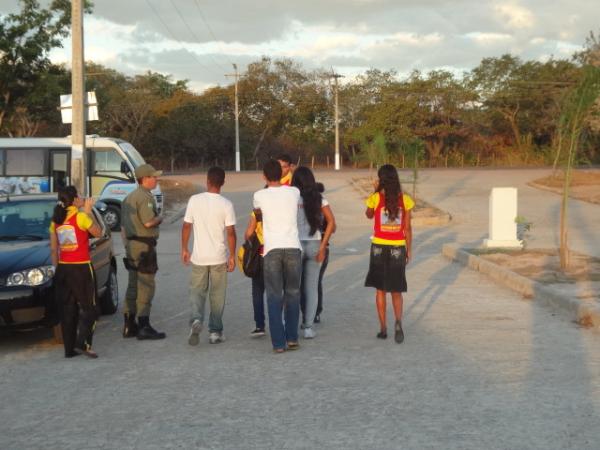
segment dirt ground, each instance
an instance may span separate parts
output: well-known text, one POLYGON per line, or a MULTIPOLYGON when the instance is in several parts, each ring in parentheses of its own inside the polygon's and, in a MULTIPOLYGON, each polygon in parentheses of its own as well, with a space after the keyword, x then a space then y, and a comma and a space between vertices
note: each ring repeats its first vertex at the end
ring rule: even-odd
POLYGON ((164 195, 164 208, 165 212, 164 215, 168 218, 177 213, 180 209, 184 207, 190 196, 195 194, 200 191, 199 187, 187 181, 175 179, 168 179, 162 178, 160 181, 160 186, 164 195))
POLYGON ((528 278, 553 287, 564 295, 586 302, 600 303, 600 259, 574 252, 570 252, 570 265, 567 271, 561 272, 558 251, 549 249, 534 249, 501 251, 497 249, 478 249, 471 252, 506 269, 528 278))
MULTIPOLYGON (((591 203, 600 204, 600 170, 578 170, 573 172, 572 182, 570 190, 570 197, 591 203)), ((529 183, 530 186, 550 191, 562 195, 564 179, 563 172, 557 174, 535 180, 529 183)))

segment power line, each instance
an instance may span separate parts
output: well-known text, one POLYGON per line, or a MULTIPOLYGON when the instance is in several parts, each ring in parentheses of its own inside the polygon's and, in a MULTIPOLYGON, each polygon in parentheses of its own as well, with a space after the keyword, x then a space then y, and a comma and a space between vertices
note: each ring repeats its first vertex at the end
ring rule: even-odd
MULTIPOLYGON (((217 44, 222 53, 224 53, 219 43, 220 41, 216 36, 205 17, 201 9, 200 4, 198 0, 194 0, 198 10, 199 14, 209 33, 214 40, 217 44)), ((228 60, 229 64, 233 64, 230 60, 229 62, 228 60)))
MULTIPOLYGON (((179 17, 191 35, 196 41, 200 42, 202 41, 196 34, 189 25, 185 19, 185 18, 173 0, 169 0, 179 17)), ((212 55, 208 54, 209 56, 221 70, 225 71, 226 70, 212 55)))
MULTIPOLYGON (((152 4, 150 0, 145 0, 148 5, 159 20, 168 33, 175 42, 181 43, 181 41, 175 37, 174 33, 171 30, 167 25, 158 12, 152 4)), ((191 51, 191 53, 198 64, 202 68, 209 71, 213 71, 212 69, 202 63, 195 52, 191 51)), ((213 72, 213 74, 217 74, 217 72, 213 72)))

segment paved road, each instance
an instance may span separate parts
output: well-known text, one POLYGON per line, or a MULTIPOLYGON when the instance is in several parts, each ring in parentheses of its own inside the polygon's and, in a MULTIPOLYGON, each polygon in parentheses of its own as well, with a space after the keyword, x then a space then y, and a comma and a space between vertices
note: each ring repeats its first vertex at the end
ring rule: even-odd
MULTIPOLYGON (((179 222, 164 228, 160 239, 158 292, 152 316, 154 324, 169 335, 162 342, 138 342, 120 338, 121 316, 104 318, 98 327, 95 347, 102 357, 96 361, 62 359, 62 349, 49 343, 46 331, 0 338, 0 447, 8 449, 42 448, 85 449, 255 448, 434 449, 591 449, 600 448, 600 334, 577 327, 562 315, 522 298, 482 276, 440 257, 441 244, 454 241, 478 246, 487 231, 487 199, 491 186, 518 186, 521 214, 534 223, 531 246, 554 246, 559 196, 527 187, 526 182, 546 171, 505 170, 501 171, 427 171, 422 174, 421 196, 454 215, 452 226, 417 230, 405 309, 405 344, 375 340, 378 324, 371 290, 362 286, 368 263, 369 229, 358 194, 349 187, 348 179, 366 172, 319 173, 339 223, 325 285, 327 302, 316 340, 303 342, 300 352, 272 355, 268 338, 253 340, 247 334, 253 329, 249 281, 237 272, 231 276, 224 321, 227 343, 209 346, 206 334, 197 348, 187 346, 188 287, 189 270, 179 265, 179 222)), ((600 256, 596 230, 600 207, 572 201, 573 247, 600 256)), ((252 191, 262 186, 259 174, 228 175, 225 193, 235 204, 241 234, 245 225, 252 191)), ((121 270, 120 285, 123 292, 126 278, 121 270)), ((201 184, 203 177, 188 177, 201 184)))

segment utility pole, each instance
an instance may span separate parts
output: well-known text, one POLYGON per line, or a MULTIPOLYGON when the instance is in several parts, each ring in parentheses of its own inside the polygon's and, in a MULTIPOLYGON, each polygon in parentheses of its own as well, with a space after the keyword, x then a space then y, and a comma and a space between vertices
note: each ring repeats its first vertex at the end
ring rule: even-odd
POLYGON ((77 189, 80 196, 88 196, 88 185, 86 175, 86 161, 85 146, 86 142, 85 101, 84 49, 83 22, 83 0, 72 0, 71 4, 72 24, 72 116, 71 141, 72 140, 71 175, 71 182, 77 189))
POLYGON ((226 74, 225 77, 234 77, 235 81, 234 87, 235 93, 235 149, 235 160, 236 172, 240 172, 240 157, 239 134, 239 116, 238 93, 238 84, 239 76, 238 69, 236 64, 232 64, 234 68, 235 72, 234 74, 226 74))
POLYGON ((331 77, 334 78, 334 96, 335 112, 334 116, 335 124, 335 170, 340 170, 340 162, 339 139, 339 122, 338 87, 338 79, 343 77, 343 75, 337 74, 332 71, 331 77))

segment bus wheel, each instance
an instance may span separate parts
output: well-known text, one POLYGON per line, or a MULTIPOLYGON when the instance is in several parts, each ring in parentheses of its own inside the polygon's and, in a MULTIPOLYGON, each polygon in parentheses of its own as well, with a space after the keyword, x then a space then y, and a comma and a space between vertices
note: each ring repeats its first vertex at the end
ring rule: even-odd
POLYGON ((113 205, 107 205, 107 207, 103 214, 104 221, 109 228, 113 231, 120 231, 120 208, 113 205))

